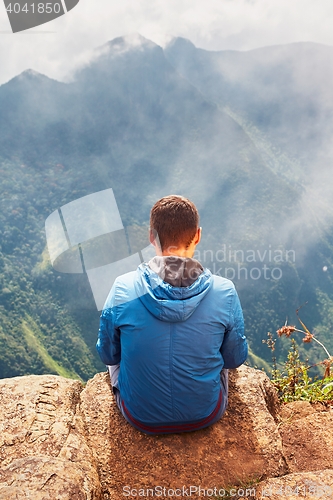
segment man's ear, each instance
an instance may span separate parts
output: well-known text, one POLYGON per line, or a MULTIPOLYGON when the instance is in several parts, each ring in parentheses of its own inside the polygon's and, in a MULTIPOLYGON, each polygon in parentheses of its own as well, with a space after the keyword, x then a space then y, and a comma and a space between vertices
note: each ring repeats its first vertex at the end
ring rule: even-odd
POLYGON ((202 229, 200 226, 197 230, 196 234, 194 238, 194 244, 197 245, 200 241, 201 239, 202 229))

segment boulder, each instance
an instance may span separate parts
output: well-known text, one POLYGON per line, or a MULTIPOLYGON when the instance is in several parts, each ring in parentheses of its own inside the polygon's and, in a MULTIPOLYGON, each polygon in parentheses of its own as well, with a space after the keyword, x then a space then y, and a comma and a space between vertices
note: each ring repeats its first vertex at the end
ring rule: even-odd
POLYGON ((46 500, 55 499, 67 500, 100 499, 100 484, 92 453, 86 442, 84 423, 79 412, 80 393, 83 385, 79 382, 52 375, 36 376, 35 375, 0 380, 0 497, 7 500, 22 499, 46 500))
POLYGON ((329 470, 317 470, 313 472, 294 473, 278 478, 272 478, 251 487, 255 494, 254 498, 257 500, 262 500, 266 498, 270 500, 299 500, 302 498, 306 498, 327 500, 333 498, 333 469, 329 470))
MULTIPOLYGON (((312 481, 310 470, 332 468, 330 430, 332 426, 332 410, 314 407, 308 403, 292 404, 280 409, 275 389, 264 372, 243 366, 229 372, 229 404, 226 412, 219 422, 203 430, 182 434, 149 436, 135 429, 125 421, 117 407, 111 390, 108 373, 99 373, 83 387, 80 382, 52 375, 20 377, 0 380, 0 499, 66 500, 118 500, 125 497, 144 496, 161 496, 169 490, 171 496, 176 491, 192 492, 192 498, 201 489, 211 492, 238 486, 255 484, 260 487, 296 484, 303 477, 305 481, 312 481), (289 472, 307 471, 308 476, 294 476, 289 472)), ((330 485, 330 470, 324 480, 330 485)))
POLYGON ((87 385, 81 394, 81 408, 86 423, 87 435, 99 471, 104 497, 117 500, 130 491, 137 492, 157 488, 172 489, 195 486, 207 489, 246 481, 250 478, 278 476, 288 472, 282 450, 282 441, 279 434, 276 421, 278 404, 276 393, 265 373, 242 365, 239 369, 230 371, 230 393, 228 410, 219 422, 203 430, 175 435, 148 436, 135 429, 125 421, 118 409, 112 395, 108 374, 97 374, 87 385))
POLYGON ((290 472, 312 471, 323 469, 333 469, 333 409, 332 405, 319 403, 314 404, 304 401, 295 401, 281 408, 280 423, 280 432, 283 442, 283 447, 284 453, 290 472))

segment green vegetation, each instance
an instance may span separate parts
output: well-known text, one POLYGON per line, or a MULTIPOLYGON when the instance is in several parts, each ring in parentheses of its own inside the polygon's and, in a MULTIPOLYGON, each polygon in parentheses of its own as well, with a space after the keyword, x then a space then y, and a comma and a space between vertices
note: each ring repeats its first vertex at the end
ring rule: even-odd
MULTIPOLYGON (((143 41, 139 48, 112 52, 113 42, 66 85, 28 71, 0 87, 0 377, 53 372, 86 380, 103 368, 95 349, 99 318, 86 275, 65 274, 56 271, 49 262, 44 226, 45 220, 54 210, 83 196, 111 187, 114 191, 121 217, 129 238, 138 239, 139 229, 148 224, 150 206, 161 196, 173 192, 190 197, 199 208, 203 233, 198 259, 213 272, 234 280, 243 306, 246 330, 251 349, 249 361, 254 366, 267 368, 270 353, 263 349, 262 339, 288 316, 293 321, 296 304, 308 301, 310 305, 304 313, 306 323, 312 322, 313 330, 332 353, 333 291, 333 224, 330 218, 331 194, 322 189, 308 197, 301 187, 311 182, 319 165, 324 164, 322 141, 315 141, 324 126, 329 127, 326 97, 324 113, 315 98, 309 109, 309 96, 294 86, 304 78, 292 78, 281 96, 278 75, 283 75, 284 52, 277 67, 267 65, 266 55, 251 78, 254 59, 246 62, 248 54, 211 54, 190 48, 179 68, 176 59, 183 54, 180 44, 174 53, 143 41), (316 113, 316 132, 311 143, 307 134, 294 134, 316 113), (295 258, 274 261, 274 250, 284 255, 286 250, 293 250, 295 258), (227 78, 231 66, 236 70, 237 82, 227 78), (248 251, 256 252, 256 260, 247 259, 248 251), (321 161, 316 163, 316 143, 321 161), (272 89, 265 98, 261 89, 272 89), (178 74, 187 68, 185 79, 178 74), (312 145, 312 156, 308 154, 308 144, 312 145), (222 259, 223 244, 228 253, 222 259), (315 212, 318 197, 320 211, 315 212)), ((287 356, 289 345, 284 339, 276 347, 275 355, 279 364, 287 356)), ((313 348, 313 364, 320 362, 320 351, 313 348)), ((299 347, 300 357, 306 359, 307 345, 299 347)), ((295 74, 298 59, 295 55, 290 67, 295 74)), ((143 238, 140 248, 132 247, 133 253, 147 245, 143 238)))
POLYGON ((262 369, 266 372, 269 373, 270 369, 270 363, 265 360, 261 357, 257 355, 252 352, 251 348, 249 348, 247 363, 248 364, 253 367, 258 369, 262 369))
MULTIPOLYGON (((0 225, 1 242, 0 249, 0 378, 22 375, 52 373, 71 378, 86 380, 103 367, 94 351, 93 344, 97 335, 99 314, 90 306, 90 318, 86 319, 86 310, 80 311, 79 307, 75 307, 75 295, 82 286, 82 280, 73 278, 72 289, 68 289, 68 276, 55 272, 51 266, 46 245, 44 230, 44 222, 50 210, 49 204, 58 203, 54 198, 65 198, 66 194, 68 178, 65 173, 57 182, 46 181, 55 177, 54 172, 63 170, 59 165, 45 164, 42 174, 37 173, 34 168, 18 161, 0 160, 1 174, 0 188, 2 196, 1 200, 0 225)), ((87 292, 82 292, 81 302, 87 299, 87 292)))
POLYGON ((78 374, 65 368, 53 359, 47 351, 43 344, 41 340, 42 334, 35 322, 31 318, 27 318, 27 320, 22 321, 22 331, 24 334, 27 346, 29 350, 35 351, 42 361, 46 369, 49 370, 49 373, 53 373, 68 378, 81 378, 78 374))
MULTIPOLYGON (((333 375, 330 368, 333 364, 333 358, 325 347, 306 326, 299 317, 297 309, 297 316, 304 330, 298 329, 294 326, 285 325, 277 331, 279 337, 285 336, 289 339, 294 332, 298 332, 304 334, 303 342, 308 343, 315 342, 323 348, 326 358, 315 365, 309 366, 307 361, 301 360, 298 346, 294 338, 291 338, 290 348, 287 356, 287 360, 283 369, 278 369, 276 359, 273 355, 272 382, 277 390, 280 401, 285 403, 300 400, 312 402, 320 401, 323 402, 333 401, 333 375), (324 369, 324 373, 320 379, 318 375, 310 376, 309 370, 322 365, 324 369)), ((271 349, 272 353, 275 351, 276 340, 270 332, 268 332, 268 339, 263 341, 271 349)))

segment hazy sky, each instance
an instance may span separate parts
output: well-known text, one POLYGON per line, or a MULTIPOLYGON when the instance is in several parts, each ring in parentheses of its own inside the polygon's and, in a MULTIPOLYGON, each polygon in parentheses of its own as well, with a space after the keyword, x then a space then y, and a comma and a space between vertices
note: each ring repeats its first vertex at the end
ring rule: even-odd
POLYGON ((161 45, 173 36, 182 36, 190 39, 196 46, 212 50, 232 49, 247 50, 267 45, 280 44, 302 41, 310 41, 333 45, 333 0, 229 0, 123 0, 119 2, 111 0, 81 0, 75 8, 64 16, 39 27, 16 34, 12 34, 3 2, 0 0, 0 85, 24 70, 30 68, 57 79, 64 79, 73 66, 82 64, 88 57, 91 50, 118 36, 137 32, 161 45))

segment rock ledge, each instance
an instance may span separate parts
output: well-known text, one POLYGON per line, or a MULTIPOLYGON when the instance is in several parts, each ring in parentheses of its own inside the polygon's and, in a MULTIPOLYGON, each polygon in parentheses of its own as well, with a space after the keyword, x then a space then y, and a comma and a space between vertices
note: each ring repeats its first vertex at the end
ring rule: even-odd
MULTIPOLYGON (((272 500, 287 497, 292 500, 298 486, 310 496, 310 486, 326 493, 322 498, 333 498, 333 440, 332 436, 333 411, 322 406, 314 407, 307 403, 292 403, 280 409, 275 391, 268 378, 263 372, 244 366, 230 372, 230 393, 228 410, 220 421, 206 429, 190 433, 174 435, 148 436, 131 427, 122 417, 114 401, 107 373, 99 373, 83 387, 80 382, 52 375, 20 377, 0 380, 0 499, 64 500, 117 500, 144 491, 162 488, 173 490, 185 488, 215 489, 251 486, 256 498, 263 498, 263 492, 268 491, 272 500)), ((192 497, 201 496, 192 489, 192 497)))

